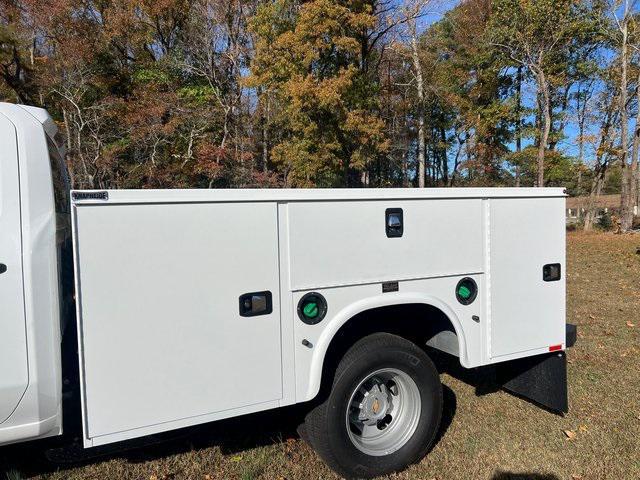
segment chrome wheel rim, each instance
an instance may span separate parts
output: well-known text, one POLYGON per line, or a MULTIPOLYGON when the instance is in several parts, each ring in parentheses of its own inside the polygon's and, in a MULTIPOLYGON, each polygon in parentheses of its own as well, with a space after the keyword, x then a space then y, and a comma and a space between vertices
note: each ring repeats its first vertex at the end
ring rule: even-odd
POLYGON ((421 412, 420 392, 414 380, 406 373, 397 369, 387 368, 375 371, 364 378, 353 391, 350 397, 346 415, 346 425, 348 434, 351 441, 356 448, 367 455, 376 456, 388 455, 402 448, 414 434, 417 428, 421 412))

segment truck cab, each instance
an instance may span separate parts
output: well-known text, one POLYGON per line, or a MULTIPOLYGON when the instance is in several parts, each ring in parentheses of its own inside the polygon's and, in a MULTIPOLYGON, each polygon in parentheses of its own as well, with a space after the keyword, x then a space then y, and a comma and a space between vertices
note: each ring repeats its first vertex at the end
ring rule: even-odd
POLYGON ((61 316, 61 310, 70 307, 71 293, 69 280, 64 278, 62 266, 70 252, 69 184, 55 124, 44 109, 0 103, 0 302, 2 314, 0 318, 0 444, 59 435, 62 427, 61 410, 61 335, 70 316, 61 316))

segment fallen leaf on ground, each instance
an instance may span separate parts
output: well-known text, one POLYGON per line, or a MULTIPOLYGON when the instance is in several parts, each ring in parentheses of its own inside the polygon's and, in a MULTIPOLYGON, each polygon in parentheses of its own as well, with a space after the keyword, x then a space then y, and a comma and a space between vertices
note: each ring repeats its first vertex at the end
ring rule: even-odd
POLYGON ((576 437, 576 433, 570 430, 564 430, 563 432, 568 439, 568 440, 572 440, 576 437))
POLYGON ((627 321, 626 324, 629 327, 635 327, 635 324, 629 321, 627 321))
POLYGON ((581 425, 579 428, 579 429, 581 432, 585 432, 587 431, 587 427, 585 425, 581 425))
POLYGON ((582 475, 572 474, 571 476, 572 480, 581 480, 583 478, 582 475))

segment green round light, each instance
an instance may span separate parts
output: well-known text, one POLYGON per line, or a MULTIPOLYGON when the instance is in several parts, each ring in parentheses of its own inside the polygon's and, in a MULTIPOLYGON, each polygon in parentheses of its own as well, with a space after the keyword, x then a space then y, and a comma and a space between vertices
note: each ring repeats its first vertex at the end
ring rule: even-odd
POLYGON ((471 290, 465 285, 461 285, 458 291, 459 296, 464 299, 468 299, 472 294, 471 290))
POLYGON ((297 313, 299 318, 307 325, 315 325, 322 321, 327 312, 327 303, 324 297, 320 293, 314 292, 309 292, 300 299, 297 305, 297 313))
POLYGON ((465 305, 469 305, 473 303, 477 296, 478 290, 477 284, 473 279, 469 277, 465 277, 459 281, 456 287, 455 292, 457 299, 461 304, 465 305))
POLYGON ((316 302, 310 302, 306 304, 305 304, 303 308, 303 312, 306 317, 310 318, 314 318, 319 314, 319 310, 318 305, 316 302))

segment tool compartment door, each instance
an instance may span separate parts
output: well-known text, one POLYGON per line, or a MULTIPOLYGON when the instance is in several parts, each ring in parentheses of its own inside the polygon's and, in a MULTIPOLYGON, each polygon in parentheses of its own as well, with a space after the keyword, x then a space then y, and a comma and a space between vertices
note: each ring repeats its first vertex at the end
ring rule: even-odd
POLYGON ((130 438, 146 434, 151 426, 157 431, 177 428, 176 421, 222 412, 233 417, 234 409, 276 401, 282 397, 277 213, 276 203, 254 203, 168 204, 75 205, 76 268, 80 302, 79 315, 85 437, 91 439, 105 435, 131 431, 130 438), (271 311, 253 316, 241 316, 240 296, 252 292, 271 292, 271 311))
POLYGON ((521 356, 526 353, 565 343, 565 225, 564 198, 551 198, 490 199, 490 289, 491 295, 490 352, 493 360, 508 355, 521 356), (561 272, 560 279, 553 281, 545 281, 543 273, 544 265, 560 264, 561 272))
POLYGON ((0 312, 0 386, 0 424, 10 416, 17 406, 27 387, 28 381, 28 371, 23 288, 21 232, 18 163, 15 127, 6 117, 0 114, 0 312))

